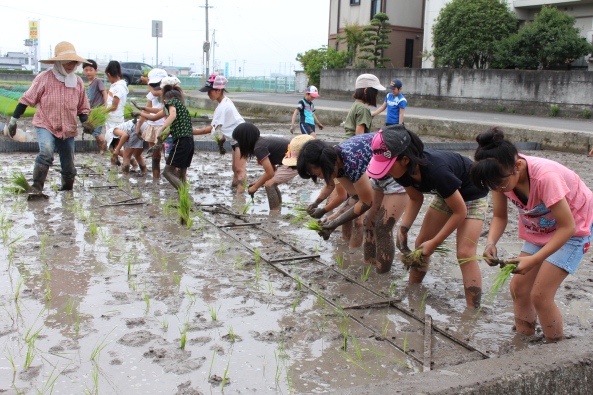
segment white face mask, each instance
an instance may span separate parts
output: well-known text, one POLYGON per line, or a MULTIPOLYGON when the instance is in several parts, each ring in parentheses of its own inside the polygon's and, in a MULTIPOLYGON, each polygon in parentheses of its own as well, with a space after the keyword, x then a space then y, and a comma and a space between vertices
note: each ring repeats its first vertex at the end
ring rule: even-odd
MULTIPOLYGON (((53 73, 57 79, 65 84, 69 88, 73 88, 77 86, 77 80, 75 72, 76 68, 70 73, 67 73, 63 65, 64 63, 68 63, 71 61, 55 61, 52 70, 53 73)), ((77 65, 77 66, 81 63, 78 63, 77 65)))

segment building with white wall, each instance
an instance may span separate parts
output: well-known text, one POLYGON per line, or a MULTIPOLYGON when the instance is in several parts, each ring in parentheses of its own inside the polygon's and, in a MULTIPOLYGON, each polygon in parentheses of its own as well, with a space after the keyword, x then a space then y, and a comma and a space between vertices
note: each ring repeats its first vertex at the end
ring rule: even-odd
MULTIPOLYGON (((515 12, 521 24, 532 22, 543 5, 553 6, 564 12, 576 18, 575 22, 575 26, 581 29, 581 35, 588 38, 591 43, 593 31, 593 0, 506 0, 511 10, 515 12)), ((450 0, 426 0, 424 20, 424 32, 423 47, 427 52, 431 51, 433 47, 432 34, 432 28, 441 10, 450 0)), ((575 67, 586 67, 589 59, 589 57, 578 59, 572 64, 575 67)), ((433 59, 422 59, 422 68, 434 68, 433 59)), ((589 62, 589 70, 593 69, 593 64, 589 62)))

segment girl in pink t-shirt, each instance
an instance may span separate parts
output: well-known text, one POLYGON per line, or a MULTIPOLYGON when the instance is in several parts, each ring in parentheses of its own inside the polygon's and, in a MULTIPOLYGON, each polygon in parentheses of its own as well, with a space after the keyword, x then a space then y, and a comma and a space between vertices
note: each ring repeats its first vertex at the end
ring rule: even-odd
POLYGON ((518 264, 511 281, 510 289, 514 304, 515 321, 517 332, 526 335, 533 335, 538 317, 547 342, 554 342, 563 339, 562 316, 554 300, 555 293, 568 274, 573 274, 590 245, 593 222, 593 194, 576 173, 554 161, 518 154, 514 144, 505 139, 502 130, 493 128, 477 137, 478 147, 475 153, 475 162, 471 171, 471 179, 478 187, 492 190, 493 216, 484 253, 488 263, 494 266, 498 264, 496 244, 506 228, 508 216, 508 201, 512 202, 519 210, 519 236, 524 242, 520 256, 509 260, 518 264))

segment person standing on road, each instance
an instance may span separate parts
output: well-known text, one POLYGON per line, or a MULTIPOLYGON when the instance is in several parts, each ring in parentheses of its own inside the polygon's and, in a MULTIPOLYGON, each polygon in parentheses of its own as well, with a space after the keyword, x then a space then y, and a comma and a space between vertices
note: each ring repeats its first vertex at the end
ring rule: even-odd
POLYGON ((498 259, 496 244, 504 232, 508 222, 508 200, 518 209, 519 221, 518 235, 524 242, 519 257, 510 259, 502 264, 517 263, 510 285, 510 293, 513 300, 516 332, 526 335, 533 335, 538 317, 547 343, 563 340, 563 318, 554 300, 556 292, 568 274, 574 274, 590 246, 593 228, 593 193, 575 172, 554 161, 520 154, 514 144, 504 138, 504 133, 499 128, 493 128, 477 136, 478 147, 474 156, 476 162, 471 169, 471 179, 479 189, 492 191, 493 215, 485 249, 483 254, 492 267, 501 263, 498 259))
POLYGON ((74 73, 79 65, 87 60, 77 55, 74 47, 71 43, 63 41, 55 45, 55 57, 39 62, 53 65, 52 69, 40 73, 33 81, 30 87, 19 100, 12 117, 6 126, 9 136, 14 137, 17 127, 17 120, 25 111, 28 106, 38 107, 33 119, 33 126, 35 126, 40 152, 36 159, 33 174, 33 184, 29 191, 29 197, 42 196, 48 198, 42 192, 49 168, 53 164, 54 156, 54 149, 58 151, 61 168, 61 185, 60 190, 72 190, 76 174, 74 163, 74 139, 78 134, 76 116, 84 124, 87 120, 90 109, 83 80, 74 73))
POLYGON ((391 92, 386 95, 385 100, 381 107, 380 107, 372 113, 372 117, 374 117, 382 112, 387 108, 386 126, 401 124, 404 124, 404 112, 407 105, 407 101, 401 92, 402 92, 402 82, 397 79, 393 79, 390 84, 391 92))
POLYGON ((229 139, 232 149, 232 166, 233 174, 232 187, 237 187, 237 194, 243 193, 245 189, 247 155, 243 155, 240 151, 237 143, 233 137, 233 132, 237 126, 245 122, 233 103, 225 94, 227 91, 225 88, 228 81, 224 76, 220 75, 212 74, 199 92, 207 92, 208 96, 211 101, 217 101, 218 105, 214 113, 211 125, 205 128, 198 129, 194 130, 194 135, 199 135, 212 133, 216 135, 219 129, 222 135, 218 141, 220 154, 224 154, 227 152, 223 147, 225 141, 229 139))
MULTIPOLYGON (((83 66, 84 73, 89 82, 87 90, 87 96, 88 96, 91 109, 103 105, 107 102, 107 92, 105 89, 104 83, 102 79, 96 78, 97 64, 93 59, 87 59, 85 64, 83 66)), ((99 151, 99 154, 103 154, 106 147, 105 137, 102 134, 103 125, 98 125, 92 132, 92 137, 94 137, 97 143, 99 151)))
POLYGON ((306 90, 305 97, 300 100, 293 114, 290 130, 291 134, 294 132, 294 127, 297 116, 299 116, 299 125, 302 134, 310 135, 314 138, 316 137, 315 126, 318 125, 321 131, 324 126, 320 123, 315 114, 315 109, 312 101, 319 96, 317 88, 314 86, 309 86, 306 90))

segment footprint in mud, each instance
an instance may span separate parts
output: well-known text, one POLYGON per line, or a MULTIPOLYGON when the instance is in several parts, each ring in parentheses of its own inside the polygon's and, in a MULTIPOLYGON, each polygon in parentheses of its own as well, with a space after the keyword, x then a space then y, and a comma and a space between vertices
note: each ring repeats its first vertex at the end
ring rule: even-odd
POLYGON ((156 348, 150 347, 148 351, 142 355, 146 358, 153 358, 153 362, 161 366, 166 373, 183 374, 199 369, 207 359, 204 357, 200 357, 196 359, 190 359, 191 355, 191 351, 186 351, 178 349, 174 349, 156 348))
POLYGON ((135 332, 129 333, 121 337, 117 342, 117 343, 129 346, 136 347, 144 345, 154 339, 160 336, 155 335, 148 331, 144 330, 140 330, 135 332))
POLYGON ((206 344, 212 341, 212 339, 211 337, 203 336, 204 337, 200 337, 194 338, 189 340, 188 343, 192 345, 197 345, 201 346, 206 344))
POLYGON ((136 326, 143 325, 147 324, 144 318, 131 318, 129 319, 125 319, 126 326, 129 328, 136 326))
POLYGON ((43 365, 40 365, 36 366, 30 366, 30 367, 23 370, 19 373, 19 379, 23 381, 29 381, 37 377, 40 373, 42 366, 43 365))
POLYGON ((255 312, 253 310, 245 308, 238 308, 234 309, 230 309, 229 311, 231 314, 231 316, 241 317, 245 317, 250 316, 255 314, 255 312))
POLYGON ((191 387, 191 381, 187 381, 183 383, 182 383, 177 386, 178 391, 174 394, 177 395, 203 395, 203 393, 191 387))
POLYGON ((267 331, 263 332, 251 331, 249 332, 252 337, 256 340, 274 343, 280 341, 281 339, 288 340, 292 339, 294 337, 294 333, 298 330, 294 327, 288 327, 281 331, 267 331))

